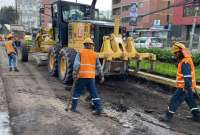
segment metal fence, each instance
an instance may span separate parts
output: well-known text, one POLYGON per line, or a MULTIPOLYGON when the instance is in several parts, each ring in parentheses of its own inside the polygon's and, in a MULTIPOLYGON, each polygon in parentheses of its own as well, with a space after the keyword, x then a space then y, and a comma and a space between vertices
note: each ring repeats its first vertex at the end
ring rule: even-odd
MULTIPOLYGON (((154 74, 155 74, 169 78, 175 79, 176 77, 177 70, 177 66, 176 64, 166 63, 158 61, 153 62, 153 67, 152 69, 151 62, 147 60, 145 60, 140 62, 139 70, 146 72, 148 72, 154 74)), ((195 70, 196 76, 196 80, 200 85, 200 68, 198 65, 195 70)), ((135 69, 137 68, 137 61, 133 60, 129 63, 130 68, 135 69)))

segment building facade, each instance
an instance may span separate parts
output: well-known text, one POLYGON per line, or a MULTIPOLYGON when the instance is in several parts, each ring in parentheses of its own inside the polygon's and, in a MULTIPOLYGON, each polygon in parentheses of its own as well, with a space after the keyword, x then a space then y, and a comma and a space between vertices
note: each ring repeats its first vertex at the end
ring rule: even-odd
POLYGON ((51 4, 56 1, 58 0, 42 0, 42 4, 44 8, 44 13, 45 14, 41 15, 41 22, 42 26, 47 27, 51 27, 52 22, 51 15, 51 8, 50 4, 51 4))
MULTIPOLYGON (((173 36, 177 38, 180 38, 181 40, 188 41, 190 37, 190 31, 191 33, 193 23, 196 23, 196 26, 194 38, 195 40, 199 40, 200 30, 200 9, 196 11, 198 4, 194 5, 195 4, 190 4, 186 6, 182 5, 174 8, 173 15, 173 23, 174 27, 173 32, 173 36), (197 13, 197 15, 195 18, 195 13, 197 13), (196 22, 195 20, 196 18, 196 22)), ((194 0, 174 0, 175 4, 185 3, 193 1, 194 0)))
POLYGON ((111 10, 106 10, 108 11, 99 11, 99 19, 102 20, 112 20, 112 14, 111 10))
POLYGON ((156 19, 161 24, 159 25, 164 26, 172 23, 172 13, 171 9, 162 11, 157 13, 151 14, 138 19, 137 21, 137 25, 135 26, 130 26, 129 23, 131 18, 130 15, 130 10, 132 2, 137 4, 138 11, 138 15, 144 15, 154 11, 156 11, 160 9, 165 8, 169 5, 173 3, 173 1, 171 0, 112 0, 112 14, 115 15, 120 15, 121 19, 121 24, 126 27, 127 31, 131 31, 134 29, 148 29, 152 27, 156 19))
POLYGON ((17 10, 19 14, 19 24, 24 25, 25 29, 27 32, 31 32, 32 30, 32 28, 38 28, 42 26, 47 27, 51 27, 51 8, 50 4, 57 0, 16 0, 17 4, 17 10), (40 14, 40 8, 41 8, 44 7, 44 14, 40 14))
POLYGON ((24 25, 25 29, 27 32, 31 32, 32 28, 35 27, 39 27, 40 22, 39 13, 39 9, 41 5, 41 1, 39 0, 16 0, 17 10, 19 14, 19 19, 18 23, 22 25, 24 25))

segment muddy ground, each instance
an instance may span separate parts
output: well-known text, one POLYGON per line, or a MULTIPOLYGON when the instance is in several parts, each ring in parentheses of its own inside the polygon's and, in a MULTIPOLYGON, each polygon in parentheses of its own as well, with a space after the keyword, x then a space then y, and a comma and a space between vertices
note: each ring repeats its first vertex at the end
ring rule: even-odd
POLYGON ((7 65, 7 59, 5 54, 1 49, 0 54, 2 64, 0 69, 3 82, 5 89, 5 93, 8 104, 8 107, 10 119, 10 125, 14 135, 92 135, 151 135, 160 135, 185 134, 198 135, 200 131, 200 123, 193 122, 186 117, 191 115, 185 103, 180 109, 179 109, 171 123, 161 123, 156 119, 166 110, 168 101, 172 93, 173 89, 155 84, 147 81, 132 77, 130 77, 125 81, 110 78, 106 78, 106 82, 103 84, 98 84, 98 89, 101 95, 105 112, 101 117, 92 116, 89 104, 85 99, 87 93, 81 97, 80 103, 78 107, 79 113, 66 112, 65 109, 69 100, 71 87, 62 84, 54 77, 49 77, 46 65, 38 68, 32 60, 28 63, 18 63, 20 71, 19 73, 12 72, 8 72, 7 65), (122 112, 122 110, 126 110, 128 108, 127 112, 122 112))

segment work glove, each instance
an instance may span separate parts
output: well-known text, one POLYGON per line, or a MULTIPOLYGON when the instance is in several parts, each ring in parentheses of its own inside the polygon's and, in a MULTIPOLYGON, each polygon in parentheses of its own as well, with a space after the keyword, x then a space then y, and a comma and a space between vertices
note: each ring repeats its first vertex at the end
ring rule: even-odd
POLYGON ((77 80, 78 78, 78 72, 77 71, 73 71, 73 80, 77 80))
POLYGON ((101 71, 99 76, 100 78, 100 83, 103 83, 105 79, 104 76, 103 71, 101 71))
POLYGON ((101 77, 100 83, 102 84, 104 82, 105 78, 103 77, 101 77))
POLYGON ((13 49, 15 49, 15 53, 18 57, 18 51, 16 47, 13 49))

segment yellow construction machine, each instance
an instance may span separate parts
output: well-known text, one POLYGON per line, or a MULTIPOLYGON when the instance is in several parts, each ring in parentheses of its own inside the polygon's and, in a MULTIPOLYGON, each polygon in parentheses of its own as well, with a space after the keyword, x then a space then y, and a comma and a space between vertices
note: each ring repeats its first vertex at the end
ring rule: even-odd
MULTIPOLYGON (((128 70, 128 61, 134 59, 139 61, 144 59, 148 59, 151 61, 157 60, 156 59, 155 55, 148 53, 138 53, 134 47, 134 41, 132 37, 128 37, 126 41, 123 40, 121 34, 119 34, 120 28, 120 24, 119 17, 115 16, 115 23, 109 22, 90 20, 92 15, 94 17, 98 14, 98 10, 94 9, 95 2, 93 2, 92 6, 82 4, 63 1, 58 1, 51 4, 52 14, 52 38, 53 40, 50 45, 46 46, 47 44, 44 39, 43 36, 45 32, 41 31, 41 37, 36 38, 36 46, 39 47, 34 49, 40 52, 42 47, 48 48, 48 72, 53 76, 58 76, 60 80, 64 83, 69 83, 73 81, 72 75, 73 67, 75 56, 83 46, 83 42, 85 38, 90 37, 94 40, 95 45, 94 49, 97 53, 103 66, 103 70, 105 75, 126 75, 128 70), (91 15, 91 12, 95 14, 91 15)), ((46 52, 47 48, 43 50, 46 52)))
MULTIPOLYGON (((122 74, 126 73, 126 72, 128 68, 128 61, 135 59, 138 63, 142 60, 147 59, 151 61, 151 63, 156 60, 156 56, 154 54, 150 53, 138 53, 136 49, 135 48, 135 43, 132 37, 128 37, 127 40, 124 41, 121 34, 119 34, 120 24, 119 16, 115 16, 115 22, 114 29, 113 33, 109 34, 108 36, 104 36, 103 39, 103 43, 100 50, 99 54, 99 58, 101 58, 103 62, 103 67, 105 75, 106 74, 114 74, 112 73, 122 74)), ((136 70, 140 69, 139 68, 139 64, 137 64, 137 66, 136 70)))
POLYGON ((24 40, 24 44, 21 48, 21 53, 20 57, 23 62, 27 62, 29 57, 29 53, 31 53, 34 59, 36 60, 37 64, 37 65, 41 65, 45 64, 48 59, 47 60, 48 52, 49 48, 56 44, 56 43, 53 39, 52 29, 45 29, 43 26, 38 32, 35 38, 34 42, 29 42, 30 39, 29 38, 25 38, 24 40))

